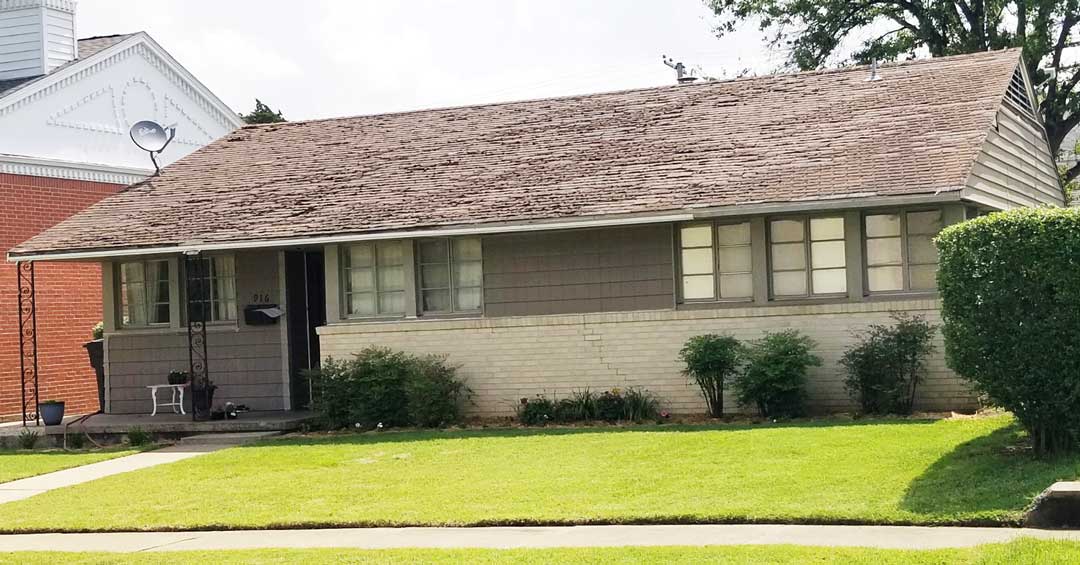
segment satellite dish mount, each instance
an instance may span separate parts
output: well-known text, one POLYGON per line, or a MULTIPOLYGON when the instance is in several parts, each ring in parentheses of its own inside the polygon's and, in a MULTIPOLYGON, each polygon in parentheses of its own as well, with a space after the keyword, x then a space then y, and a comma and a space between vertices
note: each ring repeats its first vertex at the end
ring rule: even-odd
POLYGON ((169 144, 175 136, 176 130, 175 124, 164 127, 153 121, 144 120, 138 122, 131 126, 129 133, 132 140, 139 148, 149 153, 155 168, 154 176, 158 176, 161 170, 156 158, 169 144))

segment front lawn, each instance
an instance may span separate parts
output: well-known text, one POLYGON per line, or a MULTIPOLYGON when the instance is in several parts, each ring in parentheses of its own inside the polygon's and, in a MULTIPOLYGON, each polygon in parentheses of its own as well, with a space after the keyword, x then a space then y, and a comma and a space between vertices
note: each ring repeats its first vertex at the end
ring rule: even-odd
POLYGON ((349 550, 345 549, 178 552, 119 554, 40 553, 34 552, 0 554, 0 564, 47 565, 58 563, 79 565, 102 564, 142 565, 157 564, 184 565, 216 562, 236 564, 282 565, 296 563, 351 563, 405 564, 422 563, 458 564, 539 564, 562 563, 603 564, 677 563, 746 564, 767 563, 777 565, 813 564, 920 565, 1008 565, 1030 563, 1067 565, 1080 562, 1080 543, 1024 539, 1008 544, 979 546, 975 548, 922 551, 786 546, 636 547, 488 550, 480 549, 458 550, 418 549, 386 550, 349 550))
POLYGON ((1016 523, 1032 497, 1054 481, 1080 476, 1080 457, 1041 462, 1015 449, 1023 437, 1009 416, 935 421, 824 422, 777 425, 385 433, 277 441, 225 450, 180 462, 109 477, 0 506, 0 529, 7 531, 60 531, 343 526, 727 522, 867 523, 932 524, 1016 523))
POLYGON ((60 450, 31 451, 21 450, 0 450, 0 484, 11 481, 107 460, 136 453, 138 450, 124 449, 112 449, 110 450, 78 451, 67 452, 60 450))

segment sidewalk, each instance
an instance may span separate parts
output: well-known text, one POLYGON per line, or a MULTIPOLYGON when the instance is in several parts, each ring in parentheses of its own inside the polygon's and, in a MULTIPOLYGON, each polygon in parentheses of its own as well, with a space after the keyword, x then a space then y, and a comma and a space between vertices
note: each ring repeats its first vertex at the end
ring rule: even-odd
POLYGON ((493 527, 489 528, 394 528, 138 533, 0 535, 0 552, 22 551, 119 552, 286 548, 347 548, 370 549, 406 548, 538 548, 561 547, 752 545, 792 544, 810 546, 850 546, 892 549, 936 549, 1008 542, 1023 536, 1046 539, 1080 540, 1080 532, 1024 529, 872 526, 714 525, 671 525, 665 526, 493 527))
POLYGON ((164 448, 108 460, 0 484, 0 504, 23 499, 55 489, 87 482, 112 475, 179 461, 228 447, 231 444, 195 445, 180 444, 164 448))

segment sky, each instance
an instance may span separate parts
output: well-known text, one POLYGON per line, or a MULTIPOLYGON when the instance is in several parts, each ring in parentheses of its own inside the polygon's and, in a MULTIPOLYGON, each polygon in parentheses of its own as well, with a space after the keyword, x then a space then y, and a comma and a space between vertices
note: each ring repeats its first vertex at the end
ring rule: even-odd
POLYGON ((80 37, 146 31, 234 111, 250 112, 257 97, 293 120, 378 113, 557 96, 674 84, 675 72, 661 63, 665 54, 716 77, 733 77, 745 68, 760 74, 775 70, 783 64, 784 53, 768 49, 755 25, 719 39, 714 34, 715 18, 701 0, 336 0, 78 0, 77 29, 80 37))

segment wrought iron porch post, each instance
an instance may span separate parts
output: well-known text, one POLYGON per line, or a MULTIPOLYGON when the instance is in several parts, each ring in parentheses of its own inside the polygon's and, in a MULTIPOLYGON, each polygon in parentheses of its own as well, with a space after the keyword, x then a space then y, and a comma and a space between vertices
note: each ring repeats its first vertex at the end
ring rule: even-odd
POLYGON ((208 317, 209 299, 209 275, 207 262, 198 255, 184 255, 187 326, 189 351, 192 417, 193 421, 210 420, 210 383, 208 367, 206 322, 208 317))
POLYGON ((21 385, 21 402, 23 423, 24 427, 31 421, 39 423, 38 405, 39 401, 38 376, 35 275, 33 261, 16 262, 18 291, 19 329, 19 350, 21 385))

